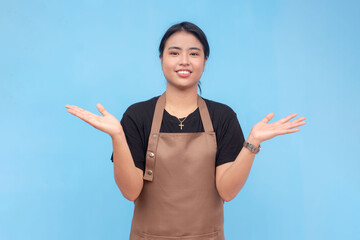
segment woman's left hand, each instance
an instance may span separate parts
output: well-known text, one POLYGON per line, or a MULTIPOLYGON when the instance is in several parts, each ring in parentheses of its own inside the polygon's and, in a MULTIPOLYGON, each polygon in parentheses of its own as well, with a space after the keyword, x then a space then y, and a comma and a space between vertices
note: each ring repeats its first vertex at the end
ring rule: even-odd
POLYGON ((297 119, 293 120, 289 122, 288 121, 298 115, 297 113, 294 113, 283 118, 277 121, 272 123, 267 123, 273 118, 274 114, 275 113, 269 113, 266 117, 255 125, 253 127, 250 133, 250 137, 257 143, 259 144, 264 141, 272 138, 278 135, 281 135, 295 132, 300 131, 300 129, 295 127, 303 126, 302 125, 306 124, 305 119, 305 117, 301 117, 297 119))

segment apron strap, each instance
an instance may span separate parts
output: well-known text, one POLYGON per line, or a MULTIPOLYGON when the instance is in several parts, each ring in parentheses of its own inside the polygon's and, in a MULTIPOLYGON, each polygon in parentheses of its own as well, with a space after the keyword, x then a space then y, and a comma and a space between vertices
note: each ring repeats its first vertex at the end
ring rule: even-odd
POLYGON ((150 133, 146 155, 146 160, 145 173, 143 179, 148 181, 152 181, 153 180, 155 165, 156 152, 161 124, 162 122, 165 105, 165 91, 158 99, 156 104, 150 133))
MULTIPOLYGON (((156 104, 150 133, 146 155, 146 162, 145 171, 143 179, 149 181, 153 180, 155 165, 156 153, 159 135, 165 107, 166 99, 165 91, 158 99, 156 104)), ((205 132, 214 132, 213 127, 207 106, 205 101, 197 94, 197 102, 199 109, 202 122, 205 132)))
POLYGON ((198 105, 202 122, 204 129, 205 132, 214 132, 213 127, 209 113, 208 109, 206 105, 206 103, 198 94, 198 105))

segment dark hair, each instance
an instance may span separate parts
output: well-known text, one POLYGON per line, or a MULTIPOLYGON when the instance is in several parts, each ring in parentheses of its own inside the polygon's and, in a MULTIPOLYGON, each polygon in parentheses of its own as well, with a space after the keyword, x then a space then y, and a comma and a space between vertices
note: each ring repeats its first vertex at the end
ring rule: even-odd
MULTIPOLYGON (((209 45, 206 37, 203 31, 196 25, 192 23, 184 21, 180 23, 172 25, 166 32, 161 40, 159 47, 159 57, 162 57, 166 41, 173 33, 184 31, 193 34, 201 43, 203 47, 205 59, 209 58, 210 50, 209 45)), ((201 93, 200 80, 198 85, 200 92, 201 95, 201 93)))

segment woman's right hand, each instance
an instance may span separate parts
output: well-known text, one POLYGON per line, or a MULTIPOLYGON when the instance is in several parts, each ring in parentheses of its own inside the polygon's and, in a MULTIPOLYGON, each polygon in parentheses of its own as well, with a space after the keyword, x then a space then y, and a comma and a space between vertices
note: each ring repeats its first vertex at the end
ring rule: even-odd
POLYGON ((94 114, 79 107, 72 105, 65 105, 65 106, 68 110, 68 112, 78 117, 84 121, 88 123, 99 130, 109 134, 112 137, 123 133, 123 130, 120 121, 115 117, 111 114, 107 112, 105 108, 99 103, 96 106, 99 111, 103 116, 101 116, 94 114))

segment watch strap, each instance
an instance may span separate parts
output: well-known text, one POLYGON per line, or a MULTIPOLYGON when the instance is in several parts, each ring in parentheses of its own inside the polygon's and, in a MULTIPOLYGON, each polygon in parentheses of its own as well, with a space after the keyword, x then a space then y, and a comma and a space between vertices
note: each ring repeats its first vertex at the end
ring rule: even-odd
POLYGON ((260 143, 258 147, 257 147, 250 143, 246 141, 245 141, 243 145, 245 147, 251 151, 251 152, 255 153, 255 154, 259 152, 261 148, 260 143))

